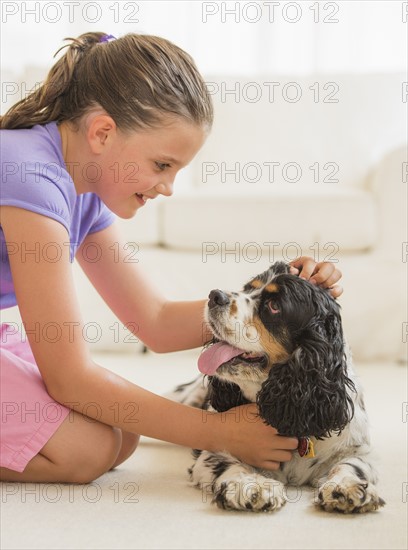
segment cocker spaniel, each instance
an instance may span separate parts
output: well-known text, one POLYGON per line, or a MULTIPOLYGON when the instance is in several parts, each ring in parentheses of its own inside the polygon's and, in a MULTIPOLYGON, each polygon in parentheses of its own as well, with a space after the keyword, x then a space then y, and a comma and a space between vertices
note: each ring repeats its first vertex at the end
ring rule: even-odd
POLYGON ((281 508, 288 499, 285 485, 311 485, 317 488, 316 504, 325 510, 349 513, 374 511, 385 504, 376 491, 377 474, 371 462, 368 425, 361 387, 353 371, 350 353, 344 341, 339 306, 328 291, 290 273, 287 264, 277 261, 268 270, 249 281, 240 292, 211 291, 204 318, 213 331, 214 338, 199 357, 199 369, 205 375, 190 383, 179 386, 168 397, 191 406, 222 412, 246 403, 257 403, 262 420, 277 429, 279 434, 299 438, 299 446, 290 461, 282 463, 277 471, 254 468, 225 452, 193 451, 195 461, 189 471, 192 484, 211 494, 213 501, 223 510, 272 511, 281 508))

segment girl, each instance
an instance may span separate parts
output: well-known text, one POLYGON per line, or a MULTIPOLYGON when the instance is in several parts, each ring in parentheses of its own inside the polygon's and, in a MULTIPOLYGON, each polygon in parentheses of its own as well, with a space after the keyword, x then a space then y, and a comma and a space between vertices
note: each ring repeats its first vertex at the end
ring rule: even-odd
MULTIPOLYGON (((189 163, 203 144, 212 124, 213 110, 207 89, 190 56, 167 40, 152 36, 129 34, 119 39, 95 31, 71 40, 65 55, 52 67, 43 86, 11 108, 1 119, 2 139, 1 247, 2 261, 0 308, 18 305, 28 337, 28 342, 10 325, 1 325, 1 480, 10 481, 88 483, 125 461, 137 447, 139 434, 198 449, 226 450, 253 466, 274 469, 291 457, 298 444, 297 439, 282 437, 259 420, 255 403, 238 408, 240 422, 235 415, 208 413, 161 398, 94 363, 82 335, 83 322, 74 286, 70 264, 76 256, 89 279, 122 323, 140 327, 136 336, 157 353, 200 347, 211 335, 202 336, 203 309, 206 301, 171 302, 162 297, 136 265, 112 254, 112 243, 120 243, 114 250, 125 251, 113 217, 131 218, 149 201, 160 195, 170 196, 177 171, 189 163), (80 250, 92 241, 103 254, 97 263, 87 262, 80 250), (44 328, 55 328, 58 338, 42 338, 44 328)), ((329 263, 317 264, 304 256, 293 263, 293 272, 331 289, 335 297, 343 291, 334 285, 342 274, 329 263)))

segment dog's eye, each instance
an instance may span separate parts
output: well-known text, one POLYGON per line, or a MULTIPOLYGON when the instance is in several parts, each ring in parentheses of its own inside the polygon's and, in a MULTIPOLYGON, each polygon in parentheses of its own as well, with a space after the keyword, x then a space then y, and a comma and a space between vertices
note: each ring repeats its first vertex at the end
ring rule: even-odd
POLYGON ((278 306, 276 301, 272 299, 267 302, 267 304, 266 304, 269 310, 272 314, 276 314, 280 313, 280 310, 278 306))

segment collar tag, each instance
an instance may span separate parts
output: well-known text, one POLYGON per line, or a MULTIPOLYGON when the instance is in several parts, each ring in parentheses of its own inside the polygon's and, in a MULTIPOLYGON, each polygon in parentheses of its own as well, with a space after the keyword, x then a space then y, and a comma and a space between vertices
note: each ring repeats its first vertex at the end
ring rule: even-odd
POLYGON ((300 456, 301 457, 307 458, 311 458, 315 457, 314 448, 314 446, 312 440, 308 437, 300 437, 299 440, 299 444, 297 449, 300 456))

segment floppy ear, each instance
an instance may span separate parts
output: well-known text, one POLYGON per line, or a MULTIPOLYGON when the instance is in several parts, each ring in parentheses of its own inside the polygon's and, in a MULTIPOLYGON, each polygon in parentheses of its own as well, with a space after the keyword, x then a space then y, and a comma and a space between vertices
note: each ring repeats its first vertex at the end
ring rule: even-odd
POLYGON ((347 389, 356 391, 354 385, 347 375, 347 366, 344 352, 340 315, 336 312, 325 317, 324 321, 315 323, 302 333, 301 341, 286 364, 273 365, 267 378, 257 396, 257 402, 260 414, 266 423, 276 428, 281 435, 300 437, 305 436, 314 436, 319 439, 330 436, 330 432, 341 432, 354 415, 354 406, 347 389))
POLYGON ((234 407, 245 404, 250 403, 242 394, 238 385, 231 382, 221 380, 217 377, 211 375, 209 378, 209 391, 207 399, 214 409, 219 412, 224 412, 234 407))

